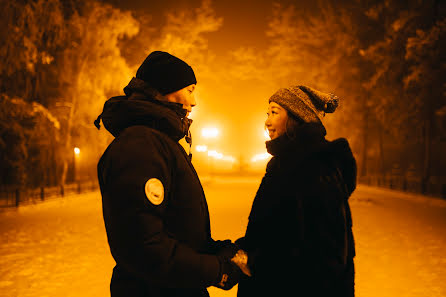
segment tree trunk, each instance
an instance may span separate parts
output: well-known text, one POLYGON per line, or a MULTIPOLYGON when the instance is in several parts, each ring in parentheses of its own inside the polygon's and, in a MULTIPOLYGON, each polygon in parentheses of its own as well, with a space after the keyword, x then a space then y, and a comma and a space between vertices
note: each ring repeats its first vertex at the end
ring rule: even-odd
POLYGON ((70 110, 67 121, 67 125, 65 138, 65 142, 63 164, 60 185, 65 185, 67 177, 68 171, 68 164, 72 159, 74 153, 71 142, 72 142, 71 132, 72 128, 72 121, 73 123, 75 104, 76 98, 72 98, 70 110))
POLYGON ((369 127, 368 123, 369 117, 369 110, 367 106, 364 107, 363 122, 363 130, 362 132, 363 140, 362 146, 361 163, 360 177, 365 177, 367 174, 367 161, 368 141, 368 133, 369 127))
POLYGON ((70 106, 70 110, 68 115, 65 142, 65 155, 63 159, 63 166, 61 180, 60 184, 64 186, 66 181, 68 170, 68 163, 73 159, 74 153, 72 145, 72 134, 71 132, 74 120, 75 110, 77 103, 78 97, 76 90, 80 89, 82 84, 80 82, 80 78, 84 68, 86 65, 88 55, 84 54, 82 59, 80 59, 80 63, 79 67, 75 70, 76 76, 75 83, 72 87, 72 89, 69 93, 71 97, 69 102, 70 106))
POLYGON ((427 193, 431 170, 431 159, 432 137, 432 117, 428 117, 424 122, 424 151, 422 181, 422 193, 425 194, 427 193))
POLYGON ((381 125, 378 130, 378 134, 379 156, 379 172, 380 176, 384 177, 385 175, 385 166, 384 151, 383 130, 381 125))

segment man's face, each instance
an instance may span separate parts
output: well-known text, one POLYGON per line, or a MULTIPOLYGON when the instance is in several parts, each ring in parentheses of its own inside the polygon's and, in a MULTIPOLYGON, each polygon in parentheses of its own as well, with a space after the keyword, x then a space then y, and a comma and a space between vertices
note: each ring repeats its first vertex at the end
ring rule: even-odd
POLYGON ((165 95, 165 96, 169 102, 172 102, 179 103, 183 104, 183 108, 187 110, 187 116, 192 110, 192 106, 193 108, 196 104, 194 92, 196 85, 197 84, 192 84, 180 90, 165 95))

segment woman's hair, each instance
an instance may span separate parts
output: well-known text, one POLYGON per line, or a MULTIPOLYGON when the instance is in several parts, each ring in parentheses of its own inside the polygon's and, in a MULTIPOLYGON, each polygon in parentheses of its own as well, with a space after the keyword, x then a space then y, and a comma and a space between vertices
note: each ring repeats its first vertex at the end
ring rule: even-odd
POLYGON ((285 133, 290 139, 294 139, 296 137, 298 129, 305 123, 303 120, 295 116, 288 111, 287 112, 287 116, 288 114, 286 125, 285 133))

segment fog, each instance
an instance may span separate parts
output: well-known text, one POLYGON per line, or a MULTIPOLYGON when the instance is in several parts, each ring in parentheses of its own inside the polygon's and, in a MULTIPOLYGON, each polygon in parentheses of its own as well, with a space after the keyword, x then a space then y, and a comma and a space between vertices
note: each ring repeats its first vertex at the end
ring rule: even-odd
POLYGON ((142 61, 152 50, 163 50, 179 57, 192 66, 197 76, 197 105, 191 116, 194 121, 192 125, 194 164, 202 172, 223 173, 234 172, 247 174, 264 171, 267 160, 252 162, 253 157, 265 153, 264 124, 268 99, 278 88, 301 84, 336 94, 340 99, 340 109, 324 118, 328 139, 344 137, 349 140, 358 163, 361 182, 390 186, 392 177, 406 189, 412 186, 414 191, 443 195, 446 190, 444 172, 446 161, 444 157, 446 133, 445 66, 445 5, 438 1, 315 1, 310 4, 306 1, 249 1, 239 5, 234 1, 168 1, 163 4, 140 1, 81 1, 37 0, 33 1, 1 1, 6 15, 1 21, 1 51, 0 113, 1 181, 3 186, 49 186, 95 177, 96 162, 113 137, 104 129, 97 131, 93 124, 107 98, 121 94, 142 61), (215 158, 197 150, 195 146, 204 146, 228 158, 215 158), (202 137, 202 128, 218 128, 218 136, 213 138, 202 137), (80 152, 75 158, 74 147, 79 147, 80 152))

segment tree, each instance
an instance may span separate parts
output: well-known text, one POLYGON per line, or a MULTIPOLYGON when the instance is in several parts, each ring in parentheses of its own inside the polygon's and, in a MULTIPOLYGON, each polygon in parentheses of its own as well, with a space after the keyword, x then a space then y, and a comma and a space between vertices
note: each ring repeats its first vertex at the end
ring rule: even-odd
POLYGON ((78 11, 74 11, 68 22, 70 45, 64 49, 58 61, 60 85, 65 89, 59 100, 52 107, 61 110, 60 106, 65 106, 65 112, 62 117, 63 127, 62 131, 65 146, 64 163, 61 179, 61 184, 65 183, 69 163, 72 157, 73 143, 73 134, 77 142, 86 144, 97 143, 93 146, 98 151, 105 146, 106 138, 99 138, 100 142, 98 143, 97 132, 92 124, 95 117, 99 114, 107 95, 123 88, 131 77, 131 70, 122 57, 118 45, 119 39, 125 36, 134 36, 138 31, 138 24, 129 12, 123 12, 109 5, 91 1, 78 11))
POLYGON ((59 142, 60 122, 46 108, 35 102, 30 103, 18 98, 10 98, 5 95, 0 95, 0 105, 2 108, 0 111, 0 148, 3 153, 0 159, 2 185, 33 186, 41 185, 43 181, 48 185, 56 183, 56 179, 58 168, 49 164, 55 164, 54 146, 59 142))
POLYGON ((0 72, 0 92, 14 96, 18 96, 29 101, 35 101, 47 104, 47 98, 53 95, 57 96, 57 85, 48 86, 45 81, 54 79, 54 64, 55 56, 60 48, 66 43, 66 26, 61 5, 58 0, 38 1, 0 1, 5 13, 0 22, 0 37, 4 41, 0 47, 0 65, 2 65, 0 72))
POLYGON ((424 30, 416 30, 416 36, 408 38, 406 45, 406 53, 405 57, 407 61, 411 62, 407 76, 404 79, 404 84, 406 91, 415 93, 414 100, 414 104, 419 114, 418 120, 424 128, 424 157, 422 178, 423 192, 427 191, 427 184, 432 173, 432 151, 434 135, 434 126, 435 112, 446 105, 446 84, 444 80, 446 76, 446 18, 438 20, 431 28, 424 30))
POLYGON ((202 0, 201 5, 194 9, 166 13, 166 24, 155 34, 151 34, 143 36, 139 36, 141 43, 146 45, 144 57, 154 50, 159 50, 166 51, 178 57, 187 61, 194 66, 195 71, 199 76, 206 77, 213 76, 214 69, 210 69, 208 65, 212 65, 214 56, 208 53, 208 43, 205 34, 217 31, 221 26, 223 22, 222 18, 217 16, 212 6, 212 0, 202 0))
POLYGON ((423 168, 421 173, 423 184, 425 189, 429 178, 431 151, 432 122, 435 108, 438 108, 442 97, 442 86, 441 77, 445 75, 441 65, 444 58, 441 53, 445 46, 440 43, 442 31, 440 22, 435 25, 436 1, 412 1, 402 3, 396 0, 373 6, 368 15, 376 21, 376 25, 383 33, 383 38, 372 44, 361 52, 364 57, 375 65, 376 70, 373 76, 363 86, 371 91, 375 103, 372 110, 378 123, 381 127, 380 134, 387 133, 392 137, 392 141, 404 145, 420 141, 424 144, 423 168), (419 139, 413 131, 418 131, 419 127, 423 127, 423 137, 419 139))
POLYGON ((360 50, 367 46, 374 38, 372 23, 365 14, 365 8, 356 1, 343 1, 342 4, 334 1, 319 1, 317 7, 317 13, 309 14, 298 9, 294 5, 286 6, 276 5, 269 26, 268 34, 271 46, 269 47, 264 60, 268 62, 268 78, 280 87, 296 84, 307 84, 321 90, 333 92, 341 98, 340 108, 332 118, 327 117, 326 125, 332 136, 348 136, 355 152, 361 148, 362 161, 360 164, 364 175, 366 171, 365 162, 368 146, 367 141, 360 135, 367 136, 367 125, 370 114, 368 107, 369 92, 361 85, 370 77, 374 69, 360 54, 360 50))
POLYGON ((60 152, 63 168, 59 183, 65 183, 68 166, 72 156, 73 134, 77 143, 82 142, 89 145, 90 150, 100 151, 106 141, 104 135, 97 140, 97 134, 92 124, 108 94, 123 88, 124 84, 130 80, 131 70, 121 56, 118 41, 121 37, 135 35, 138 31, 138 23, 129 12, 123 12, 111 6, 94 1, 84 1, 36 0, 34 1, 0 1, 7 16, 0 21, 0 36, 6 42, 0 46, 1 59, 0 78, 0 94, 7 94, 11 97, 18 97, 28 102, 38 102, 55 114, 60 122, 60 134, 65 152, 60 152))
MULTIPOLYGON (((393 0, 389 1, 318 1, 318 13, 303 14, 292 5, 285 7, 277 4, 270 24, 268 34, 271 39, 269 51, 266 59, 271 65, 269 72, 272 81, 279 81, 281 85, 289 85, 298 81, 312 85, 323 90, 333 90, 341 99, 337 120, 331 121, 327 118, 326 124, 344 135, 348 135, 353 141, 353 149, 361 145, 360 162, 361 175, 367 175, 367 155, 373 150, 378 151, 381 174, 385 172, 385 133, 402 144, 413 135, 412 128, 416 125, 419 112, 415 98, 405 85, 404 79, 412 68, 411 77, 415 77, 422 67, 415 70, 406 56, 406 44, 417 30, 429 28, 429 23, 432 18, 432 8, 437 1, 406 1, 393 0), (370 143, 370 136, 378 140, 370 143), (363 125, 352 125, 352 123, 363 123, 363 125)), ((435 66, 443 58, 437 53, 427 50, 432 55, 424 61, 425 71, 440 68, 435 66)), ((441 84, 438 79, 426 80, 432 83, 425 86, 425 91, 441 84)), ((426 103, 426 96, 419 96, 421 101, 426 103)), ((439 79, 445 75, 434 71, 439 79)), ((416 45, 423 44, 420 40, 413 41, 416 45)))

